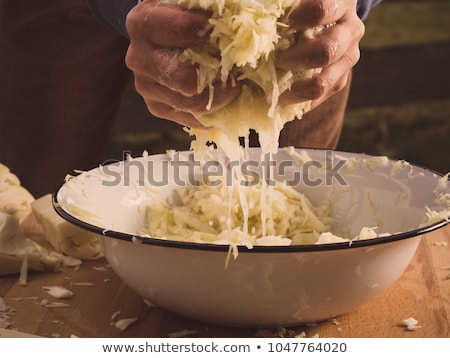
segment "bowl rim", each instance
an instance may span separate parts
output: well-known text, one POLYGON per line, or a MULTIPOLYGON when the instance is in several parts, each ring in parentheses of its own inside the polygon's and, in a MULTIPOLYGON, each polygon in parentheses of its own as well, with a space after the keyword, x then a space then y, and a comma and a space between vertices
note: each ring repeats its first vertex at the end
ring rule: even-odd
MULTIPOLYGON (((239 245, 237 249, 241 252, 270 253, 315 252, 356 248, 372 246, 389 243, 421 236, 444 227, 450 223, 450 217, 416 229, 378 237, 371 239, 332 243, 320 244, 291 245, 287 246, 275 245, 262 246, 255 245, 251 248, 239 245)), ((103 228, 86 222, 81 220, 67 212, 58 201, 57 197, 59 192, 65 184, 68 179, 64 179, 52 194, 52 205, 57 214, 67 221, 74 225, 86 230, 102 236, 135 243, 150 245, 192 250, 229 252, 230 245, 209 243, 195 243, 157 238, 153 238, 116 231, 103 228)), ((407 162, 413 166, 439 176, 444 177, 445 175, 436 171, 413 163, 407 162)), ((335 153, 376 157, 375 155, 327 149, 335 153)), ((316 151, 324 151, 324 149, 310 148, 295 148, 316 151)), ((388 157, 389 161, 395 161, 396 159, 388 157)), ((78 176, 82 172, 77 172, 73 176, 78 176)), ((87 171, 93 170, 99 167, 94 167, 87 171)))

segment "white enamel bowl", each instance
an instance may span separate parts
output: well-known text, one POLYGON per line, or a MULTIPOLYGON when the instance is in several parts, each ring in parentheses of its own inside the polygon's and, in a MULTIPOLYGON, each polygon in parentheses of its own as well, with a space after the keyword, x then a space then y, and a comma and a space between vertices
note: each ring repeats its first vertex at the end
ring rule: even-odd
MULTIPOLYGON (((357 235, 362 227, 377 227, 378 232, 391 234, 369 240, 319 245, 255 247, 251 249, 242 247, 236 260, 232 259, 225 270, 225 263, 228 247, 224 246, 170 241, 137 236, 144 222, 144 212, 138 208, 146 202, 146 185, 151 178, 154 182, 168 180, 168 184, 160 188, 161 197, 169 195, 180 180, 192 175, 192 168, 186 165, 189 152, 181 153, 178 161, 163 154, 114 163, 85 172, 66 181, 54 195, 54 205, 57 212, 69 222, 98 234, 106 258, 120 278, 140 295, 165 309, 196 320, 221 325, 256 327, 268 327, 297 325, 325 320, 345 313, 368 301, 393 284, 403 273, 414 255, 422 235, 448 224, 447 219, 425 224, 426 208, 438 211, 449 210, 450 186, 446 177, 402 161, 396 161, 359 154, 318 150, 295 151, 311 156, 305 164, 295 164, 285 151, 281 149, 275 157, 280 178, 290 180, 314 203, 331 199, 334 222, 333 232, 357 235)), ((250 154, 257 164, 260 160, 260 151, 254 148, 250 154)))

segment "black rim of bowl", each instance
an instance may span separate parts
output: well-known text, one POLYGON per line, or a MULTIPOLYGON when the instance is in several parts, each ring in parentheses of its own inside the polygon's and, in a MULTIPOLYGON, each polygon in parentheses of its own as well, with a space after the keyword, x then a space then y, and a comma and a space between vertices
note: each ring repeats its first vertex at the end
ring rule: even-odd
MULTIPOLYGON (((253 246, 253 248, 248 248, 240 245, 237 249, 241 252, 313 252, 354 248, 372 246, 415 237, 431 232, 447 225, 450 221, 445 219, 432 224, 412 230, 390 235, 364 240, 359 240, 344 242, 324 244, 293 245, 287 246, 253 246)), ((83 221, 65 211, 61 205, 57 200, 57 194, 62 186, 52 195, 52 203, 55 210, 62 218, 75 225, 86 230, 106 237, 142 244, 162 246, 184 249, 215 251, 229 251, 229 245, 224 245, 201 243, 194 243, 153 238, 130 234, 106 229, 83 221)))
MULTIPOLYGON (((268 253, 305 252, 315 252, 356 248, 361 247, 365 247, 388 243, 411 238, 423 235, 444 227, 450 223, 450 217, 419 228, 394 234, 363 240, 357 240, 345 242, 322 244, 293 245, 285 246, 258 246, 256 245, 251 248, 244 246, 238 246, 239 252, 264 252, 268 253)), ((65 179, 52 195, 52 204, 55 210, 62 218, 75 225, 86 230, 100 235, 105 237, 117 239, 134 243, 161 246, 183 249, 214 251, 229 251, 229 245, 225 245, 202 243, 195 243, 170 240, 158 238, 151 238, 138 235, 110 230, 85 222, 65 211, 57 199, 58 194, 66 182, 65 179)), ((416 164, 409 163, 417 168, 436 174, 442 177, 444 175, 435 171, 416 164)), ((342 151, 332 151, 336 153, 351 154, 356 154, 342 151)), ((310 150, 314 151, 318 149, 311 148, 310 150)), ((389 158, 391 161, 396 159, 389 158)), ((366 155, 364 153, 359 154, 366 155)))

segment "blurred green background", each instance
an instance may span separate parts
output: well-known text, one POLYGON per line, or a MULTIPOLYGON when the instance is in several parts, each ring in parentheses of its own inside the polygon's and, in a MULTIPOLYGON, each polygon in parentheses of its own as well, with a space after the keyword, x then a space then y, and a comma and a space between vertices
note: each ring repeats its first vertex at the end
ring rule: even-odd
POLYGON ((394 158, 403 159, 425 166, 443 173, 450 172, 450 1, 398 1, 387 0, 374 8, 366 22, 366 33, 361 43, 362 53, 361 59, 354 72, 354 78, 344 128, 338 148, 345 150, 387 155, 394 158))
MULTIPOLYGON (((386 0, 373 9, 366 23, 366 33, 361 43, 361 58, 354 70, 353 80, 344 127, 338 149, 348 151, 388 156, 395 159, 402 159, 446 174, 450 169, 450 1, 406 0, 386 0)), ((144 149, 151 153, 159 153, 169 149, 185 150, 189 148, 191 139, 178 124, 152 117, 148 112, 141 98, 135 92, 131 80, 119 110, 118 118, 105 153, 105 159, 122 159, 123 150, 139 157, 144 149)))

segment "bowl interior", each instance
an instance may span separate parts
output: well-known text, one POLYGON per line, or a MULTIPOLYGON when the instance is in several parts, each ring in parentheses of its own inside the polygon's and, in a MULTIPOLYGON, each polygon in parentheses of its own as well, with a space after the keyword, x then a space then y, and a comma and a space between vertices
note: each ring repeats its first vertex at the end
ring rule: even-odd
MULTIPOLYGON (((314 205, 327 201, 331 204, 334 234, 350 237, 358 235, 362 227, 375 227, 377 232, 385 237, 400 236, 413 236, 446 225, 446 220, 427 221, 427 211, 448 212, 450 205, 450 193, 447 177, 402 161, 389 160, 385 157, 373 157, 368 155, 324 150, 281 150, 272 158, 262 157, 258 148, 252 148, 246 161, 246 169, 255 177, 266 178, 270 169, 272 178, 283 180, 307 196, 314 205)), ((58 212, 73 223, 99 233, 108 232, 109 237, 119 233, 120 238, 132 239, 137 236, 144 224, 145 217, 143 207, 152 201, 162 199, 172 195, 175 188, 181 185, 192 185, 197 181, 214 179, 218 169, 216 157, 211 156, 206 174, 204 165, 200 166, 194 159, 191 152, 152 155, 114 163, 84 172, 66 181, 54 195, 54 204, 58 212)))

